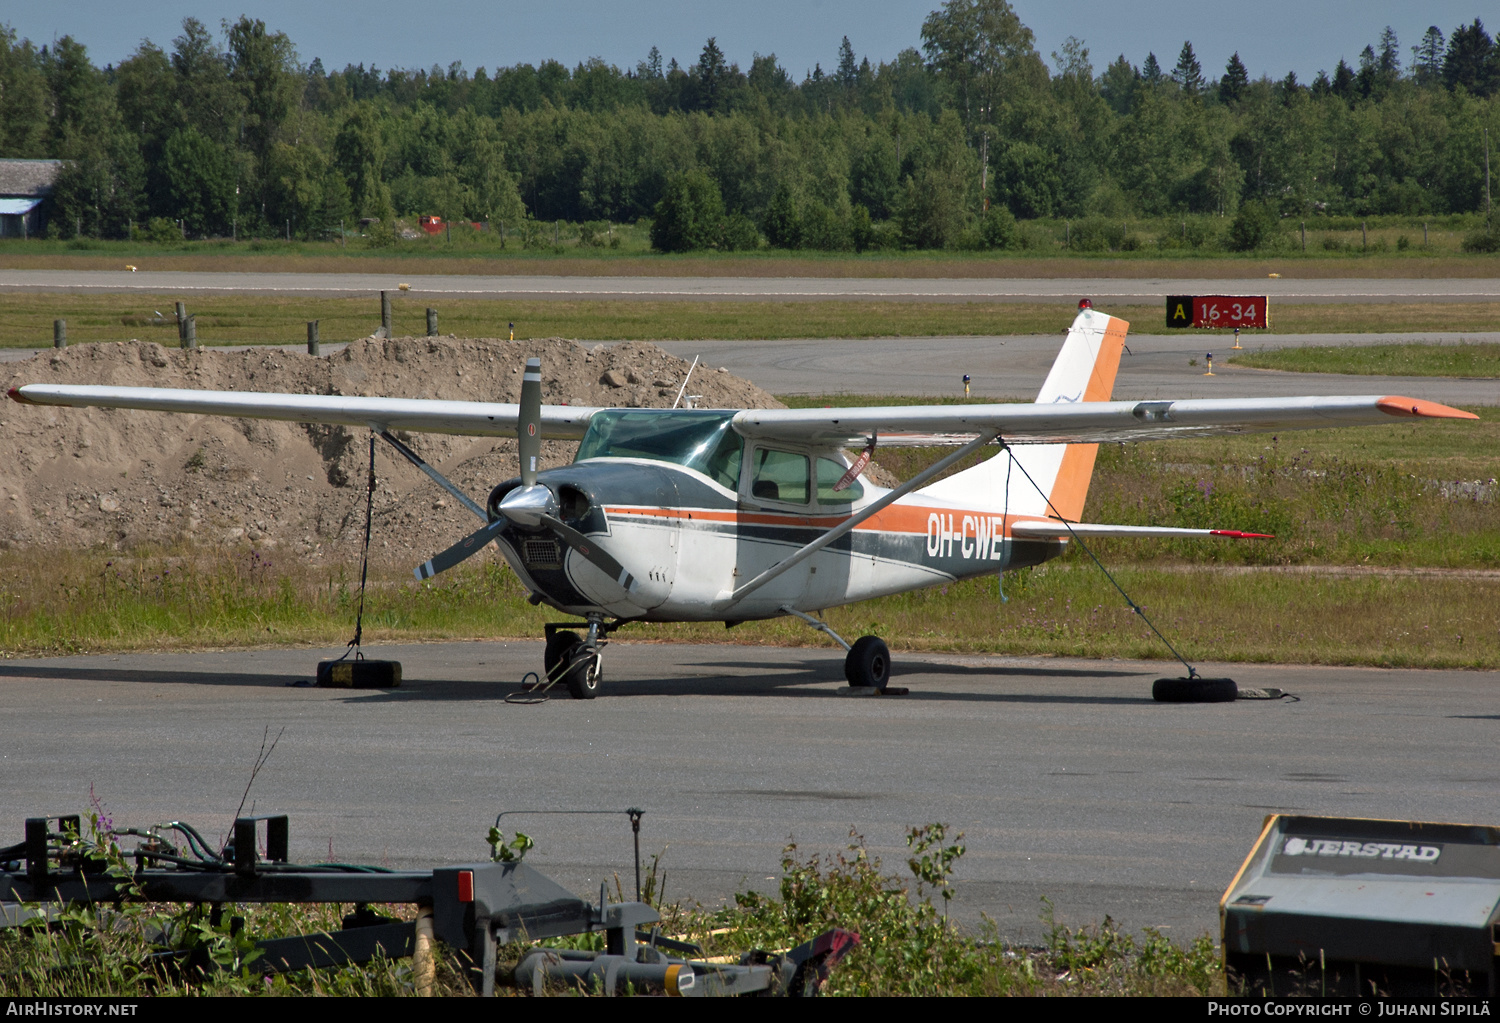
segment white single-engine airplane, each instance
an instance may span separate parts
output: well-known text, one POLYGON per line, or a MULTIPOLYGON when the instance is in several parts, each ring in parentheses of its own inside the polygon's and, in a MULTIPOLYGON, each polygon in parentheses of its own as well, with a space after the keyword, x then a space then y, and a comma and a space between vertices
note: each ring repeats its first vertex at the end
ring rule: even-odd
POLYGON ((1036 564, 1061 555, 1071 537, 1252 537, 1238 531, 1081 523, 1098 443, 1391 422, 1392 417, 1475 419, 1472 414, 1428 401, 1392 396, 1110 401, 1128 324, 1094 309, 1085 300, 1034 403, 778 410, 588 408, 542 405, 540 360, 528 360, 519 404, 102 386, 23 385, 9 396, 27 404, 126 408, 370 427, 482 519, 484 526, 415 570, 425 580, 494 543, 537 602, 585 620, 586 635, 549 624, 545 660, 549 682, 562 682, 577 699, 596 696, 602 679, 601 650, 610 632, 629 622, 740 621, 792 615, 829 634, 848 651, 844 670, 851 685, 884 689, 890 677, 890 651, 875 635, 847 643, 812 615, 828 607, 1036 564), (483 508, 392 436, 392 430, 519 438, 520 475, 495 487, 483 508), (892 491, 874 486, 860 476, 877 445, 955 445, 958 449, 892 491), (538 472, 538 455, 542 438, 580 441, 572 465, 538 472), (993 443, 1003 454, 926 486, 952 464, 993 443), (851 463, 843 449, 864 449, 851 463))

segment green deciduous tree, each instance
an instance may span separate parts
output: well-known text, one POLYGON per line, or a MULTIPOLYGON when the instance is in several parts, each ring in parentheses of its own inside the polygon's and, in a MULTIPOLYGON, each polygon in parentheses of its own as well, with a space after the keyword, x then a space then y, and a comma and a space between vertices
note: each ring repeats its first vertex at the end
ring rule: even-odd
POLYGON ((85 47, 66 35, 55 44, 46 68, 54 119, 49 133, 52 155, 67 161, 55 184, 52 200, 58 225, 66 235, 79 230, 92 235, 123 235, 141 207, 143 169, 135 138, 121 122, 113 88, 102 73, 90 63, 85 47))
POLYGON ((0 154, 14 158, 39 158, 47 156, 49 92, 42 56, 28 39, 18 42, 14 29, 0 24, 0 154))
POLYGON ((1229 247, 1235 251, 1254 251, 1271 245, 1279 231, 1279 223, 1275 213, 1262 202, 1252 201, 1242 205, 1231 223, 1229 234, 1229 247))
POLYGON ((652 247, 663 252, 682 252, 719 247, 725 224, 725 209, 718 185, 702 170, 691 170, 670 181, 663 197, 656 207, 650 234, 652 247))
POLYGON ((361 103, 354 106, 337 133, 334 145, 334 164, 346 180, 354 213, 358 216, 388 219, 393 215, 389 188, 382 177, 385 149, 381 134, 379 116, 370 103, 361 103))
POLYGON ((244 120, 241 128, 247 147, 259 159, 263 159, 300 100, 303 84, 297 73, 297 56, 291 40, 282 32, 269 33, 263 21, 242 16, 227 31, 228 78, 239 90, 243 99, 244 120))
POLYGON ((1122 54, 1107 67, 1100 78, 1100 92, 1113 111, 1118 115, 1128 114, 1133 107, 1141 82, 1141 73, 1122 54))
POLYGON ((1007 0, 946 0, 940 10, 932 12, 924 22, 920 33, 930 62, 955 92, 965 124, 989 122, 1012 77, 1026 72, 1026 64, 1039 64, 1033 43, 1033 33, 1021 21, 1007 0))
POLYGON ((183 33, 174 39, 171 60, 176 77, 175 93, 178 109, 178 123, 193 126, 204 136, 226 147, 232 147, 238 138, 244 111, 243 93, 230 79, 228 58, 219 48, 208 29, 196 19, 190 17, 183 20, 183 33))
POLYGON ((163 156, 171 200, 188 233, 203 235, 229 235, 236 210, 236 184, 234 163, 229 153, 193 126, 178 129, 167 141, 163 156))
POLYGON ((783 183, 778 186, 766 208, 761 227, 769 245, 776 248, 791 249, 801 248, 803 241, 802 218, 793 192, 787 184, 783 183))

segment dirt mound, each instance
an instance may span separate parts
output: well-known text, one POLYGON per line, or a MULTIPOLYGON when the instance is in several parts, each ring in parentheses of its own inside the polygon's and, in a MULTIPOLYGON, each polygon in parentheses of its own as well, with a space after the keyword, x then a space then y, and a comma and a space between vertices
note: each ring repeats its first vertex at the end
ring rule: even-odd
MULTIPOLYGON (((181 544, 279 546, 294 552, 346 556, 362 542, 368 433, 344 428, 137 411, 29 406, 0 403, 0 547, 131 548, 181 544)), ((517 402, 524 362, 531 355, 542 358, 544 402, 591 406, 670 407, 691 364, 645 342, 588 348, 565 338, 524 341, 397 338, 355 341, 340 353, 320 358, 271 348, 235 352, 169 349, 150 342, 79 345, 8 365, 5 389, 25 383, 100 384, 517 402)), ((423 560, 476 527, 474 518, 384 444, 378 446, 373 551, 383 560, 423 560)), ((516 441, 414 434, 402 439, 482 504, 492 486, 517 474, 516 441)), ((700 364, 687 387, 702 407, 754 408, 783 407, 770 394, 739 378, 700 364)), ((544 468, 570 462, 575 444, 544 443, 544 468)))

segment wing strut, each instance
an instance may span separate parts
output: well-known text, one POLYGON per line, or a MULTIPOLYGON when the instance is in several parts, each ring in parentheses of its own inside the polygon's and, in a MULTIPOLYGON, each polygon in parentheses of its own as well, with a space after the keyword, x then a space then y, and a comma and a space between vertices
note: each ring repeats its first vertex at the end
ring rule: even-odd
POLYGON ((388 431, 372 424, 372 428, 380 437, 391 445, 405 458, 458 500, 462 505, 484 522, 489 523, 489 517, 483 509, 454 484, 388 431))
POLYGON ((863 522, 896 501, 917 489, 948 467, 993 441, 999 436, 999 430, 987 429, 974 439, 956 450, 819 537, 761 573, 715 603, 715 610, 722 610, 735 604, 747 595, 850 532, 863 522))

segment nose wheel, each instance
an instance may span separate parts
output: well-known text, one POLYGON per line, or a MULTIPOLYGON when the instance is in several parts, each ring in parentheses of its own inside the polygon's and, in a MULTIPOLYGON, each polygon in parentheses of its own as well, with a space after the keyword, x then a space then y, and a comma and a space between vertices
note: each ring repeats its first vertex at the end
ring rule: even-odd
POLYGON ((599 694, 603 681, 601 649, 606 643, 607 628, 601 618, 595 620, 591 616, 586 640, 577 633, 552 624, 545 625, 546 641, 544 660, 547 685, 563 685, 574 699, 593 699, 599 694))

